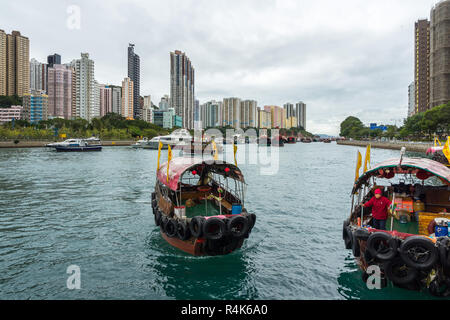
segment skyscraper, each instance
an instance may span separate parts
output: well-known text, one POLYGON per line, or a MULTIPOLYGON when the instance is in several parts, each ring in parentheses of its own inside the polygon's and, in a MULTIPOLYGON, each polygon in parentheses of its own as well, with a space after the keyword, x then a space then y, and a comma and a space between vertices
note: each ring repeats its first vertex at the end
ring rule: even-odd
POLYGON ((121 114, 122 106, 122 88, 121 86, 109 85, 108 86, 111 90, 111 94, 112 100, 111 105, 112 111, 110 111, 117 114, 121 114))
POLYGON ((176 49, 175 51, 170 53, 170 105, 175 111, 176 115, 181 116, 182 120, 183 128, 194 129, 194 106, 195 86, 194 69, 187 55, 176 49))
POLYGON ((285 127, 285 121, 286 115, 284 109, 278 106, 264 106, 265 111, 270 113, 271 121, 272 128, 276 128, 280 129, 285 127))
POLYGON ((75 101, 72 116, 76 117, 80 117, 89 121, 94 118, 100 116, 99 103, 99 94, 97 94, 98 85, 95 80, 94 73, 94 61, 89 58, 89 53, 81 53, 81 59, 73 60, 70 65, 74 70, 75 77, 74 90, 73 92, 75 101))
POLYGON ((133 82, 130 78, 126 77, 122 82, 122 104, 121 115, 126 118, 129 119, 133 119, 135 113, 134 110, 134 87, 133 82))
POLYGON ((256 127, 257 119, 257 101, 253 100, 243 100, 245 101, 241 101, 240 110, 240 127, 243 128, 247 128, 249 127, 254 128, 256 127))
POLYGON ((220 119, 221 116, 222 102, 218 102, 214 100, 201 104, 200 109, 200 118, 196 121, 200 121, 203 129, 215 127, 220 125, 221 124, 220 119))
POLYGON ((30 62, 30 92, 35 91, 47 91, 47 76, 48 78, 47 69, 47 65, 44 63, 42 63, 33 58, 30 62))
POLYGON ((416 113, 423 112, 429 108, 429 91, 430 87, 429 82, 430 71, 429 66, 430 40, 430 21, 426 20, 418 20, 415 24, 415 93, 416 113))
POLYGON ((306 129, 306 104, 302 102, 298 102, 297 104, 296 102, 295 115, 297 119, 297 127, 302 127, 305 131, 306 129))
POLYGON ((222 126, 230 126, 236 129, 240 128, 241 121, 240 119, 241 111, 240 113, 241 103, 241 98, 232 97, 230 98, 225 98, 223 99, 222 110, 222 126))
POLYGON ((30 75, 29 52, 29 39, 21 35, 19 31, 14 31, 10 34, 6 34, 3 30, 0 30, 0 95, 15 95, 22 96, 25 94, 29 93, 30 85, 30 75))
POLYGON ((66 65, 54 64, 48 68, 48 115, 51 117, 62 117, 66 119, 72 119, 72 87, 73 69, 66 65))
POLYGON ((152 96, 148 95, 143 97, 143 102, 144 102, 143 106, 142 115, 142 120, 147 121, 145 122, 153 123, 153 111, 151 97, 152 96))
POLYGON ((415 105, 416 107, 415 98, 415 82, 413 81, 408 88, 408 117, 410 117, 414 115, 415 113, 415 105))
POLYGON ((55 53, 56 54, 50 55, 47 58, 47 63, 49 67, 51 67, 55 64, 61 64, 61 57, 60 55, 55 53))
POLYGON ((440 1, 431 11, 430 52, 430 108, 448 103, 450 100, 450 0, 440 1))
POLYGON ((140 59, 138 55, 134 53, 134 44, 129 44, 128 51, 128 78, 132 81, 133 85, 133 115, 130 116, 136 119, 140 119, 142 115, 142 111, 139 103, 140 95, 140 59))
POLYGON ((102 117, 106 115, 107 114, 112 112, 112 90, 109 86, 101 84, 99 87, 100 93, 99 91, 100 97, 100 116, 102 117))

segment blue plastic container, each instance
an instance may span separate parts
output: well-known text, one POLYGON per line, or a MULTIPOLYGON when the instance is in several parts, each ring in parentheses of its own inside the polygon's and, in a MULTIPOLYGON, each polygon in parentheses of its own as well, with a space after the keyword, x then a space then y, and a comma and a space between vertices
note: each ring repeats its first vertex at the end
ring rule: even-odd
POLYGON ((242 210, 242 205, 240 204, 233 204, 232 206, 232 210, 231 214, 241 214, 242 210))
POLYGON ((448 236, 448 226, 442 226, 438 225, 436 226, 435 227, 435 237, 441 237, 448 236))

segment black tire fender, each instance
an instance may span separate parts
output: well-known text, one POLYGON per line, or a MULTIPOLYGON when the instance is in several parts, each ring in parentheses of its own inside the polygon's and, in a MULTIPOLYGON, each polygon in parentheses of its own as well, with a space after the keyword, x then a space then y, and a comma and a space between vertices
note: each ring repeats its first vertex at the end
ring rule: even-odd
POLYGON ((432 241, 427 238, 420 236, 411 236, 404 240, 400 248, 400 255, 405 263, 410 267, 420 270, 427 270, 431 269, 438 260, 438 251, 435 245, 432 241))
POLYGON ((177 234, 178 224, 176 220, 174 219, 168 219, 168 221, 165 227, 165 232, 168 237, 175 237, 177 234))
POLYGON ((190 228, 186 222, 186 221, 181 220, 183 221, 179 221, 177 225, 177 237, 181 240, 188 240, 191 236, 190 228))
POLYGON ((226 231, 226 226, 223 220, 219 218, 215 217, 211 217, 204 222, 203 227, 203 233, 204 237, 210 240, 217 240, 222 239, 226 231))
POLYGON ((156 226, 160 226, 161 222, 162 215, 160 211, 158 210, 156 210, 154 216, 155 224, 156 226))
POLYGON ((407 285, 415 281, 419 275, 419 271, 414 268, 408 267, 405 263, 399 256, 393 259, 383 263, 383 269, 386 276, 391 281, 395 284, 400 286, 407 285))
POLYGON ((192 218, 189 224, 189 228, 192 236, 196 237, 197 238, 201 238, 203 235, 203 225, 205 221, 205 218, 201 216, 197 216, 192 218))
POLYGON ((381 261, 388 261, 392 259, 397 256, 398 250, 398 241, 389 234, 384 232, 375 232, 370 235, 367 241, 367 249, 373 257, 381 261))
POLYGON ((162 214, 161 220, 160 223, 160 228, 163 233, 165 233, 165 228, 169 219, 168 218, 165 214, 162 214))
POLYGON ((353 231, 352 246, 352 252, 355 258, 356 257, 360 257, 361 253, 360 248, 360 244, 358 238, 356 236, 356 231, 358 231, 357 229, 354 233, 353 231))
POLYGON ((352 249, 353 245, 353 235, 352 230, 350 226, 345 227, 346 237, 344 240, 346 250, 347 249, 352 249))
POLYGON ((249 229, 249 220, 244 216, 240 215, 236 215, 236 216, 230 218, 227 223, 227 231, 232 235, 237 238, 241 237, 245 235, 249 229))
POLYGON ((370 236, 371 233, 367 230, 363 228, 359 228, 354 231, 355 238, 359 240, 367 241, 370 236))

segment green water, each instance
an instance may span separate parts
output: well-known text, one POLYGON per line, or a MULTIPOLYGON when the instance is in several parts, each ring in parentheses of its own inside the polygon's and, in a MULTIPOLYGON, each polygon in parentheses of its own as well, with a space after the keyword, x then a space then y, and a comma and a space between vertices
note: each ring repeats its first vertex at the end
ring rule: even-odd
MULTIPOLYGON (((350 252, 344 249, 341 234, 341 226, 350 209, 350 191, 353 183, 356 148, 334 144, 312 143, 289 145, 279 149, 280 167, 277 174, 270 176, 261 175, 259 166, 254 164, 240 164, 247 181, 246 209, 257 214, 256 226, 242 249, 227 256, 213 257, 192 257, 168 245, 161 237, 153 219, 149 195, 154 188, 157 150, 136 150, 126 147, 105 147, 101 153, 57 153, 49 149, 0 149, 0 299, 414 299, 431 298, 428 294, 389 287, 382 290, 371 291, 366 288, 350 252), (67 275, 66 270, 69 265, 78 265, 81 269, 81 290, 69 290, 66 286, 67 275)), ((398 155, 396 151, 372 150, 374 162, 398 155)), ((226 146, 227 155, 231 152, 231 146, 226 146)))

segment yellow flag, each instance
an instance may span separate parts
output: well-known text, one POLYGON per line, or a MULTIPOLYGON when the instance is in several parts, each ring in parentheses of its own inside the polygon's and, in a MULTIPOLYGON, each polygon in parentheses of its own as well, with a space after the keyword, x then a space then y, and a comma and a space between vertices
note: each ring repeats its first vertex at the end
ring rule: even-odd
POLYGON ((237 149, 237 145, 235 144, 233 144, 234 154, 234 159, 236 167, 237 165, 237 161, 236 157, 237 149))
POLYGON ((359 172, 362 165, 362 156, 360 152, 358 150, 357 157, 357 163, 355 175, 355 183, 359 178, 359 172))
POLYGON ((157 171, 159 171, 160 165, 160 160, 161 150, 163 145, 162 142, 159 142, 158 153, 157 167, 157 171))
POLYGON ((210 143, 212 143, 213 153, 214 151, 213 156, 214 160, 218 160, 218 152, 216 144, 214 140, 210 143))
POLYGON ((370 163, 370 158, 371 146, 369 143, 367 146, 366 153, 365 157, 364 170, 363 172, 365 173, 369 169, 370 163))
POLYGON ((445 145, 444 144, 443 152, 449 163, 450 163, 450 135, 448 138, 447 136, 447 141, 445 145))
POLYGON ((169 182, 169 168, 170 162, 172 158, 172 151, 170 145, 168 145, 168 156, 167 171, 167 175, 166 173, 167 178, 167 182, 169 182))

